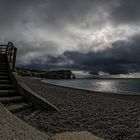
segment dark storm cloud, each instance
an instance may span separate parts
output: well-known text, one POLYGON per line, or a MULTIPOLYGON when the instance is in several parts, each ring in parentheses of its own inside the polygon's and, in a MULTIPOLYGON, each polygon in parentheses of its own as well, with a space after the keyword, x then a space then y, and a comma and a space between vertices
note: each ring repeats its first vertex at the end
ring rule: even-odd
MULTIPOLYGON (((78 52, 65 52, 64 55, 68 59, 70 59, 73 63, 69 65, 69 68, 86 70, 90 70, 92 74, 93 73, 97 73, 96 74, 100 71, 109 72, 107 73, 114 74, 126 73, 135 72, 139 72, 140 70, 140 39, 140 35, 136 35, 129 40, 129 42, 123 41, 118 41, 114 43, 113 42, 113 47, 104 51, 97 53, 92 52, 85 54, 78 52)), ((53 64, 60 62, 57 60, 61 60, 59 56, 58 58, 53 58, 48 62, 55 63, 53 64)))
POLYGON ((140 64, 139 60, 140 46, 139 36, 140 30, 139 26, 140 16, 139 17, 140 9, 140 2, 136 0, 65 0, 0 0, 0 32, 1 30, 0 41, 3 42, 13 41, 18 50, 17 64, 27 64, 36 65, 49 68, 67 68, 90 71, 96 73, 102 71, 112 73, 117 73, 140 72, 140 64))
POLYGON ((29 44, 24 42, 20 42, 19 46, 18 47, 18 57, 19 57, 17 61, 17 63, 19 63, 20 65, 21 62, 27 64, 34 63, 38 63, 36 62, 42 63, 48 59, 48 57, 46 56, 53 55, 53 52, 56 51, 57 51, 58 47, 57 49, 57 44, 53 43, 55 42, 48 41, 44 43, 43 41, 41 44, 37 44, 37 45, 32 43, 32 45, 31 43, 29 47, 29 44), (40 48, 41 45, 41 50, 40 48), (47 45, 47 50, 46 48, 47 45))
MULTIPOLYGON (((76 20, 78 20, 89 12, 90 8, 93 12, 98 9, 95 7, 99 4, 100 4, 100 8, 103 4, 104 0, 99 1, 99 2, 96 0, 70 0, 72 1, 64 0, 23 0, 25 1, 19 0, 1 0, 0 7, 0 12, 1 22, 5 22, 6 23, 8 21, 14 22, 15 18, 17 22, 17 19, 16 18, 24 18, 24 16, 29 9, 34 11, 33 12, 32 14, 36 13, 36 18, 42 20, 40 21, 45 22, 53 24, 58 21, 62 21, 61 23, 65 21, 66 22, 73 19, 76 20), (45 20, 46 18, 46 22, 45 20)), ((110 3, 111 0, 109 0, 110 3)), ((33 15, 28 15, 31 16, 33 15)))
POLYGON ((111 17, 113 18, 114 22, 114 23, 123 24, 123 23, 127 24, 131 23, 132 24, 138 24, 136 23, 140 21, 140 15, 139 17, 140 9, 140 1, 138 0, 120 0, 119 4, 117 4, 119 5, 113 8, 111 17))
MULTIPOLYGON (((106 7, 103 0, 99 1, 95 0, 74 0, 70 1, 66 0, 28 0, 1 0, 0 9, 0 20, 1 18, 0 27, 1 33, 0 38, 1 42, 13 41, 19 49, 19 56, 21 55, 26 58, 27 54, 30 54, 38 51, 44 53, 44 45, 48 53, 46 55, 51 51, 50 46, 51 48, 50 42, 56 45, 61 50, 62 44, 64 49, 62 50, 67 50, 69 42, 65 44, 63 43, 61 37, 64 40, 71 40, 71 42, 75 40, 80 40, 78 35, 75 36, 75 32, 74 29, 67 29, 67 26, 70 25, 73 27, 87 28, 89 26, 98 26, 104 22, 101 22, 103 18, 102 12, 98 12, 101 13, 93 19, 91 15, 95 15, 99 8, 103 10, 106 7), (71 33, 66 30, 70 30, 73 32, 71 33), (35 45, 39 43, 41 45, 35 45), (91 21, 88 19, 92 19, 91 21)), ((59 50, 52 48, 54 56, 59 50)), ((110 5, 112 4, 112 0, 109 0, 110 5)), ((40 56, 34 55, 35 59, 40 56)), ((18 60, 22 62, 20 57, 18 60)), ((73 42, 74 45, 78 42, 73 42)), ((28 56, 29 60, 30 63, 30 56, 28 56)))
MULTIPOLYGON (((102 7, 103 9, 105 0, 99 0, 101 1, 95 0, 70 0, 72 1, 64 0, 48 0, 48 4, 46 6, 46 12, 48 16, 47 21, 48 19, 48 22, 52 23, 52 21, 64 23, 63 22, 70 22, 82 21, 89 12, 92 11, 93 15, 96 12, 97 8, 97 6, 100 6, 101 9, 102 7)), ((110 3, 112 0, 107 1, 110 3)))

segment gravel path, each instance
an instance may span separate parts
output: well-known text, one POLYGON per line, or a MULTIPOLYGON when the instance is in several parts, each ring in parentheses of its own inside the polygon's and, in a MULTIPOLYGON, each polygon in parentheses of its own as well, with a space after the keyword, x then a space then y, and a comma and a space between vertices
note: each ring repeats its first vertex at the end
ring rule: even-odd
POLYGON ((60 112, 55 112, 41 111, 37 113, 32 117, 28 117, 28 115, 31 111, 31 110, 17 114, 17 116, 21 118, 26 122, 40 130, 45 132, 50 135, 55 133, 69 131, 89 131, 107 140, 140 140, 140 102, 140 98, 137 98, 137 102, 133 100, 129 97, 122 98, 117 95, 109 94, 109 96, 106 94, 102 94, 102 96, 97 95, 100 93, 92 92, 88 93, 87 91, 73 89, 56 86, 43 83, 38 79, 27 78, 23 78, 26 84, 33 90, 45 98, 60 109, 60 112))

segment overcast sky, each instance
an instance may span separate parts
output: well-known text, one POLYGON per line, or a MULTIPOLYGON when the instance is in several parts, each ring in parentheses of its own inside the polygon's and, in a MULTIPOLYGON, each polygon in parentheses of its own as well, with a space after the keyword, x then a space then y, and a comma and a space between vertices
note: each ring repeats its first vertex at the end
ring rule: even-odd
POLYGON ((6 43, 11 40, 18 49, 17 65, 21 64, 51 69, 60 68, 68 68, 74 70, 88 71, 92 74, 96 74, 102 72, 113 74, 118 74, 140 72, 140 0, 0 0, 0 43, 6 43))

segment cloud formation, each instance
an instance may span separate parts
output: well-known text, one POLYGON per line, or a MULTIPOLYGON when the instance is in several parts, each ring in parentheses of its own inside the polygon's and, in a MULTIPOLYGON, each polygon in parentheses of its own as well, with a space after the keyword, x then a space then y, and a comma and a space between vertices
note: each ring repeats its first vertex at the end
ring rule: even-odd
POLYGON ((91 70, 91 73, 95 73, 97 74, 99 71, 103 71, 107 73, 113 74, 126 73, 135 72, 139 72, 140 70, 140 59, 139 55, 140 49, 140 39, 139 41, 140 35, 136 35, 129 39, 129 41, 118 41, 113 43, 112 45, 113 47, 100 52, 90 52, 86 54, 78 52, 65 52, 64 54, 67 58, 71 60, 72 62, 73 67, 79 67, 79 69, 91 70))
POLYGON ((51 69, 58 68, 70 68, 76 70, 85 70, 96 74, 102 71, 108 73, 114 74, 134 72, 140 72, 140 59, 139 55, 140 51, 139 47, 140 43, 139 39, 140 35, 140 19, 139 15, 140 9, 140 2, 137 0, 108 0, 108 2, 105 0, 58 0, 11 0, 1 0, 0 11, 0 19, 1 17, 0 28, 1 32, 0 37, 1 44, 9 41, 9 40, 14 42, 18 50, 17 65, 27 65, 51 69))

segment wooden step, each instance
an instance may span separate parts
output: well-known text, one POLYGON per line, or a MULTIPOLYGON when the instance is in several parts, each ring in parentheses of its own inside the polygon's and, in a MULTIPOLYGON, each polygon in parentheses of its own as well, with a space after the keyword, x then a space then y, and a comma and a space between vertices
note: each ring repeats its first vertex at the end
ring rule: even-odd
POLYGON ((28 104, 24 102, 21 103, 13 104, 6 106, 8 110, 12 112, 13 113, 15 113, 28 108, 32 105, 30 104, 28 104))
POLYGON ((8 69, 8 66, 1 66, 0 64, 0 69, 8 69))
POLYGON ((9 79, 9 76, 0 76, 0 80, 5 80, 9 79))
POLYGON ((13 83, 9 80, 0 80, 0 84, 8 84, 13 83))
POLYGON ((9 74, 8 72, 0 72, 0 76, 10 75, 9 74))
POLYGON ((0 65, 7 65, 9 64, 5 61, 6 62, 0 62, 0 65))
POLYGON ((2 97, 0 98, 0 102, 4 104, 8 103, 12 103, 15 102, 13 103, 18 102, 24 101, 24 98, 21 96, 14 96, 10 97, 2 97))
POLYGON ((0 62, 0 66, 3 67, 7 67, 9 65, 5 63, 1 64, 0 62))
POLYGON ((9 84, 0 84, 0 90, 7 89, 14 89, 15 87, 15 85, 9 84))
POLYGON ((0 68, 7 68, 9 66, 5 64, 0 64, 0 68))
POLYGON ((0 67, 8 67, 8 63, 2 63, 4 64, 0 64, 0 67))
POLYGON ((2 68, 5 69, 3 68, 8 68, 8 64, 7 66, 1 65, 0 64, 0 69, 2 68))
POLYGON ((0 90, 0 97, 7 96, 12 96, 17 95, 16 90, 0 90))
POLYGON ((0 67, 0 70, 8 70, 8 67, 0 67))
POLYGON ((8 69, 8 66, 0 66, 1 71, 3 69, 8 69))
POLYGON ((7 68, 8 64, 9 63, 4 62, 6 63, 0 63, 0 66, 5 67, 6 66, 7 68))
POLYGON ((0 72, 8 72, 8 69, 0 69, 0 72))
POLYGON ((0 74, 3 73, 9 74, 8 69, 6 69, 7 71, 2 70, 1 69, 0 74))

